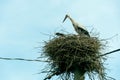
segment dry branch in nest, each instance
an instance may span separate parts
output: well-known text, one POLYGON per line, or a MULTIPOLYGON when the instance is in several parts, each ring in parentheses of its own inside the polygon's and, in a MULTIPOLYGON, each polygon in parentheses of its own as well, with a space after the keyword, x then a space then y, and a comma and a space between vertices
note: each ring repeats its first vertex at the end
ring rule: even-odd
POLYGON ((104 59, 102 55, 101 51, 100 53, 101 49, 103 49, 104 45, 97 37, 85 37, 77 35, 72 34, 68 34, 64 36, 59 36, 55 37, 52 39, 46 42, 45 41, 45 46, 43 47, 43 51, 44 55, 48 57, 48 59, 52 62, 50 66, 51 66, 50 72, 48 77, 46 77, 46 79, 50 79, 52 76, 57 75, 66 74, 68 76, 67 74, 73 74, 76 67, 76 65, 79 69, 79 70, 84 72, 89 75, 89 76, 91 80, 95 79, 90 77, 92 77, 92 73, 98 74, 100 80, 107 80, 106 75, 104 71, 104 69, 105 69, 103 65, 105 57, 104 59))

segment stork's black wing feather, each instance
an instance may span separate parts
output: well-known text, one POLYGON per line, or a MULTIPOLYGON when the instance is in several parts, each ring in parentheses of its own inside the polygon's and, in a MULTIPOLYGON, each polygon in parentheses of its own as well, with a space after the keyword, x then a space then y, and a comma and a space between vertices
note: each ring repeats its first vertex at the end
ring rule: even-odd
POLYGON ((89 32, 85 30, 84 34, 88 36, 89 38, 90 36, 89 32))
POLYGON ((89 38, 90 36, 89 32, 85 30, 82 28, 78 27, 79 30, 81 30, 81 32, 88 36, 89 38))

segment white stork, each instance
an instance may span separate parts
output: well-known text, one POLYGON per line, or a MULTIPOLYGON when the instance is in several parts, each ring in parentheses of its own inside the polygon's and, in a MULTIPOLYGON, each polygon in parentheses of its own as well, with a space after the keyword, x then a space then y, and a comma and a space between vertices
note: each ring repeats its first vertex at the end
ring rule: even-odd
POLYGON ((67 13, 63 21, 64 22, 68 17, 72 23, 73 26, 76 32, 80 35, 82 35, 83 34, 88 36, 89 37, 90 37, 89 33, 84 26, 81 25, 76 22, 75 22, 67 13))

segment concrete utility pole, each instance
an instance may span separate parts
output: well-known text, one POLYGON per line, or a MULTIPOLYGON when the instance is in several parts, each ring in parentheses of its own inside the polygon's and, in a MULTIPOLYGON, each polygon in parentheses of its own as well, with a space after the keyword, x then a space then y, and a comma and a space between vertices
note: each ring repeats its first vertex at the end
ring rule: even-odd
POLYGON ((79 69, 78 67, 79 66, 75 67, 74 74, 74 80, 84 80, 84 77, 85 71, 79 69))

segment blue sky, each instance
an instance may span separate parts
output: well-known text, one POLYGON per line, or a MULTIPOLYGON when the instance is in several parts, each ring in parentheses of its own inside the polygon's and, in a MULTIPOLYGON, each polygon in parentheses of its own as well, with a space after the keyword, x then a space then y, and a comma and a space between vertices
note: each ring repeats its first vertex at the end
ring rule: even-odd
MULTIPOLYGON (((52 35, 56 32, 61 30, 62 29, 70 33, 74 33, 74 31, 71 24, 69 20, 64 23, 63 25, 62 21, 66 13, 70 14, 76 21, 81 23, 86 26, 86 27, 89 31, 93 29, 94 27, 94 32, 98 32, 100 37, 100 38, 105 39, 113 36, 117 34, 119 34, 118 35, 108 41, 108 46, 104 52, 107 52, 117 48, 119 48, 120 42, 120 1, 118 0, 66 0, 0 0, 0 57, 13 57, 11 58, 17 57, 35 59, 41 54, 37 52, 41 52, 40 49, 34 47, 43 46, 42 42, 49 39, 49 36, 44 34, 48 34, 52 35)), ((45 76, 45 74, 35 74, 41 71, 41 69, 43 69, 45 65, 45 63, 34 62, 14 61, 10 61, 0 60, 0 70, 1 80, 43 80, 45 76)), ((116 78, 116 80, 120 80, 120 75, 118 71, 120 71, 120 67, 119 58, 120 55, 118 51, 117 53, 109 55, 108 59, 106 62, 106 67, 108 68, 107 72, 109 76, 116 78)))

